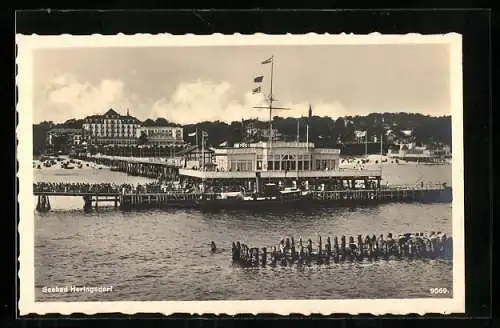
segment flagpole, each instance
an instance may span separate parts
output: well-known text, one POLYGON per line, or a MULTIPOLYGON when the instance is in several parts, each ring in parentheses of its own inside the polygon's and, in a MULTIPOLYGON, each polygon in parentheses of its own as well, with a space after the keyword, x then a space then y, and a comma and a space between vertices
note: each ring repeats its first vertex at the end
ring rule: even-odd
POLYGON ((297 118, 297 144, 300 140, 300 129, 299 125, 300 121, 300 117, 298 120, 297 118))
POLYGON ((365 158, 367 155, 367 147, 368 143, 367 139, 368 137, 367 130, 365 130, 365 158))
POLYGON ((309 144, 309 122, 307 122, 306 133, 306 149, 308 152, 309 144))
POLYGON ((381 134, 380 145, 380 170, 382 173, 382 165, 383 149, 383 134, 381 134))
POLYGON ((274 65, 274 55, 272 55, 271 60, 271 64, 270 89, 270 96, 269 115, 269 145, 270 151, 272 148, 272 113, 273 93, 273 85, 274 65))
POLYGON ((204 132, 202 129, 202 171, 204 171, 205 153, 204 155, 204 132))
POLYGON ((196 126, 196 132, 195 130, 196 134, 196 147, 198 150, 198 129, 196 126))
POLYGON ((306 131, 306 150, 308 153, 309 145, 309 127, 311 116, 311 105, 309 105, 309 109, 307 118, 306 131))
POLYGON ((298 189, 298 180, 299 176, 298 161, 299 151, 300 133, 300 127, 299 122, 300 124, 300 118, 298 118, 297 121, 297 148, 295 165, 296 167, 296 186, 298 189))

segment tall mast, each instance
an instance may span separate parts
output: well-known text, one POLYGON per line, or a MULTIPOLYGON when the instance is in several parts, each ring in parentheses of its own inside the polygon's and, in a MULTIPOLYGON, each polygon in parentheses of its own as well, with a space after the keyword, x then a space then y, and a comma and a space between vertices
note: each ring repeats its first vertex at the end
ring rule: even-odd
POLYGON ((272 55, 271 58, 271 67, 270 86, 270 91, 269 110, 269 145, 270 151, 272 148, 272 104, 274 99, 273 98, 273 82, 274 62, 274 55, 272 55))
POLYGON ((204 130, 202 130, 202 152, 201 150, 202 154, 202 171, 204 171, 205 158, 204 147, 204 130))
POLYGON ((195 130, 196 136, 196 149, 198 152, 199 147, 198 142, 198 127, 196 127, 196 132, 195 130))
POLYGON ((297 138, 296 140, 298 144, 300 141, 300 119, 297 119, 297 135, 296 139, 297 138))
MULTIPOLYGON (((254 106, 253 108, 269 109, 269 131, 268 142, 269 146, 268 147, 269 151, 268 152, 268 157, 271 152, 272 148, 273 129, 272 126, 272 109, 285 110, 289 110, 290 108, 277 107, 273 107, 273 103, 275 100, 273 96, 273 90, 274 68, 274 54, 271 57, 260 63, 263 64, 271 64, 270 87, 269 103, 268 106, 254 106)), ((254 78, 254 82, 262 82, 262 77, 254 78)), ((260 87, 254 90, 254 92, 260 92, 260 87)))
POLYGON ((367 156, 367 152, 368 140, 368 134, 366 129, 365 132, 365 157, 367 156))
POLYGON ((383 149, 383 134, 382 132, 380 139, 380 170, 382 173, 382 165, 383 149))

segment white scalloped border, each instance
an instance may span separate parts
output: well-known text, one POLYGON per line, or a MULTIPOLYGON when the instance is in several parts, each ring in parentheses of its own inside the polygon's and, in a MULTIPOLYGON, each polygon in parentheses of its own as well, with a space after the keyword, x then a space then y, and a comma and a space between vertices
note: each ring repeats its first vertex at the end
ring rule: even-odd
POLYGON ((226 35, 218 33, 210 35, 135 34, 130 36, 120 33, 116 35, 98 35, 76 36, 65 34, 56 36, 16 35, 18 72, 16 79, 18 90, 18 101, 17 105, 18 119, 17 133, 18 143, 17 151, 19 188, 18 192, 19 210, 19 269, 20 291, 18 307, 20 315, 57 313, 64 315, 75 313, 93 314, 104 313, 121 313, 130 315, 140 313, 159 313, 170 315, 175 313, 228 315, 247 314, 271 314, 286 315, 297 313, 305 315, 316 314, 370 314, 377 315, 392 314, 463 313, 465 308, 464 222, 463 139, 462 68, 462 35, 455 33, 436 35, 424 35, 413 33, 402 35, 387 35, 372 33, 364 35, 344 34, 337 35, 309 33, 298 35, 268 35, 261 33, 249 35, 238 34, 226 35), (117 301, 107 302, 34 302, 34 205, 32 201, 32 183, 33 179, 32 160, 32 87, 31 83, 33 51, 40 48, 95 47, 147 47, 277 45, 330 45, 389 44, 431 44, 432 42, 450 45, 452 127, 453 219, 454 255, 453 272, 453 299, 432 298, 412 299, 357 299, 335 300, 274 300, 230 301, 148 301, 126 302, 117 301))

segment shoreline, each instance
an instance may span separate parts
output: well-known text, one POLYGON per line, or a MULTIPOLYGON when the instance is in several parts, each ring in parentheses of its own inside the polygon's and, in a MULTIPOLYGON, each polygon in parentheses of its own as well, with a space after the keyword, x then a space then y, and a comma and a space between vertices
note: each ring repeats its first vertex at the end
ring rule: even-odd
POLYGON ((385 155, 373 155, 361 156, 357 156, 341 155, 340 158, 339 168, 366 168, 366 166, 373 167, 395 166, 404 165, 411 165, 415 166, 419 165, 432 166, 444 166, 451 165, 451 159, 446 160, 443 162, 431 162, 409 161, 385 155))

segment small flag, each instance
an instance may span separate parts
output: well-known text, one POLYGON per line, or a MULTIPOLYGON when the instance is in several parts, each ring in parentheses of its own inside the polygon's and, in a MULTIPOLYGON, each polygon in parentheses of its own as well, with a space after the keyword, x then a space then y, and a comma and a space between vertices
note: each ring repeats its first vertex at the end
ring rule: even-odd
POLYGON ((188 136, 191 137, 195 136, 196 134, 196 132, 191 132, 193 133, 188 133, 188 136))
POLYGON ((366 131, 355 131, 355 134, 356 138, 361 138, 366 136, 366 131))
POLYGON ((310 104, 309 108, 308 117, 311 118, 312 116, 312 108, 310 104))
POLYGON ((252 90, 253 94, 260 93, 261 93, 261 87, 260 86, 252 90))
POLYGON ((271 57, 262 62, 262 64, 267 64, 272 62, 273 61, 273 57, 271 57))
POLYGON ((254 78, 254 83, 259 83, 263 82, 263 76, 258 76, 254 78))

